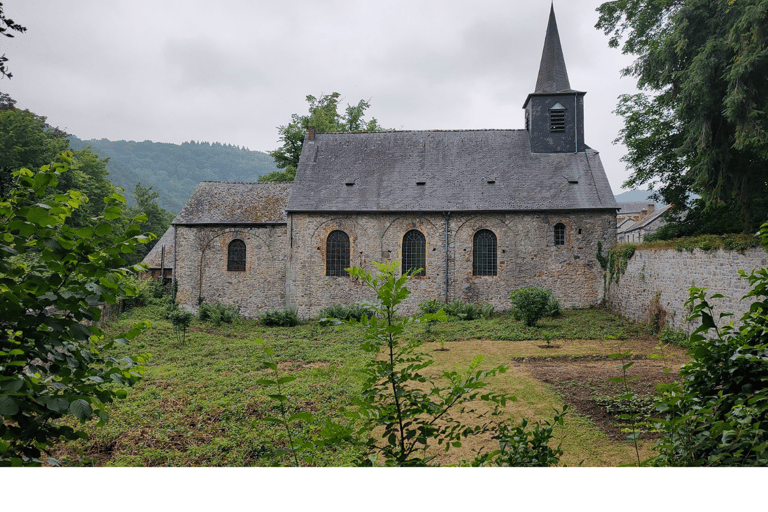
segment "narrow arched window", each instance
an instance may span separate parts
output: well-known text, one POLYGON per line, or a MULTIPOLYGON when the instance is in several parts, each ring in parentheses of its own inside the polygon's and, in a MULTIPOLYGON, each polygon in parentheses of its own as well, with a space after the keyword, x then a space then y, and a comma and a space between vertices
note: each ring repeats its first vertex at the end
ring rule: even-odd
POLYGON ((245 271, 246 251, 246 245, 241 239, 235 239, 228 245, 228 256, 227 271, 245 271))
POLYGON ((554 226, 554 242, 555 246, 565 246, 565 224, 559 223, 554 226))
POLYGON ((497 275, 497 237, 492 231, 483 229, 477 232, 474 237, 473 244, 473 275, 478 276, 493 276, 497 275))
POLYGON ((350 268, 350 242, 349 237, 344 231, 335 230, 328 235, 326 245, 326 276, 346 276, 345 268, 350 268))
POLYGON ((414 276, 425 276, 426 260, 426 240, 424 235, 418 230, 411 230, 406 233, 403 238, 402 253, 402 272, 405 273, 410 270, 414 270, 422 269, 414 276))

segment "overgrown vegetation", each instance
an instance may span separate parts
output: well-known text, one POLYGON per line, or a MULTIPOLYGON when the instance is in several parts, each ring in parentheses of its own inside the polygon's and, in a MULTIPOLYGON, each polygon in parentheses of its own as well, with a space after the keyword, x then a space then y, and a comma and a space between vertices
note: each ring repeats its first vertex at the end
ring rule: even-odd
POLYGON ((465 320, 469 321, 479 319, 488 319, 493 313, 494 307, 490 303, 484 302, 465 302, 459 299, 449 302, 445 302, 438 299, 430 299, 422 302, 418 304, 419 310, 422 315, 429 314, 435 314, 442 310, 450 318, 458 320, 465 320))
MULTIPOLYGON (((113 224, 123 217, 124 198, 117 191, 106 197, 102 214, 92 220, 92 225, 77 227, 71 225, 73 215, 85 203, 79 191, 57 192, 58 177, 67 171, 72 159, 71 153, 63 153, 52 166, 43 166, 37 173, 24 169, 15 172, 0 205, 0 466, 36 466, 59 438, 87 439, 86 431, 66 423, 62 419, 69 415, 82 423, 96 416, 101 427, 109 420, 106 405, 127 395, 125 388, 139 381, 145 356, 126 356, 119 360, 107 354, 118 344, 126 344, 150 325, 142 321, 108 339, 95 323, 101 318, 100 303, 115 304, 121 295, 132 295, 136 291, 125 278, 139 268, 126 266, 125 256, 135 252, 137 244, 147 241, 137 224, 146 218, 136 217, 124 233, 114 232, 113 224)), ((47 463, 59 464, 54 458, 48 458, 47 463)))
POLYGON ((298 319, 297 310, 289 308, 288 309, 276 310, 271 310, 266 312, 262 315, 259 318, 263 324, 267 326, 290 327, 294 326, 298 324, 298 319))
MULTIPOLYGON (((216 326, 219 326, 223 323, 232 323, 240 318, 240 310, 238 306, 224 304, 220 302, 210 303, 204 302, 199 305, 198 312, 198 317, 201 321, 210 323, 216 326)), ((284 324, 275 324, 279 326, 284 324)))
POLYGON ((356 320, 361 320, 363 316, 373 317, 376 313, 376 305, 368 301, 358 301, 348 306, 341 304, 336 304, 323 309, 315 316, 322 324, 328 319, 336 319, 341 321, 356 320))

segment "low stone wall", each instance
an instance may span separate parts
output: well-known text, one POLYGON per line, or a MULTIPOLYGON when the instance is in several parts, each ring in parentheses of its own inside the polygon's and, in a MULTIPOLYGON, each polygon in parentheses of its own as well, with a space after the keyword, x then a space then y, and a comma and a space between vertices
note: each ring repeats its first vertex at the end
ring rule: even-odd
POLYGON ((690 312, 684 307, 691 286, 706 287, 708 296, 718 293, 726 297, 709 301, 715 308, 715 319, 721 326, 732 320, 738 324, 738 320, 748 309, 751 303, 739 300, 749 291, 749 282, 738 275, 738 270, 744 270, 748 273, 754 269, 768 266, 768 253, 760 247, 741 252, 720 250, 708 252, 698 249, 692 252, 671 250, 637 250, 629 261, 625 273, 607 287, 606 299, 613 309, 625 316, 638 322, 648 322, 656 313, 661 313, 669 325, 690 332, 700 325, 685 321, 690 312), (718 315, 723 312, 731 312, 735 315, 718 322, 718 315))

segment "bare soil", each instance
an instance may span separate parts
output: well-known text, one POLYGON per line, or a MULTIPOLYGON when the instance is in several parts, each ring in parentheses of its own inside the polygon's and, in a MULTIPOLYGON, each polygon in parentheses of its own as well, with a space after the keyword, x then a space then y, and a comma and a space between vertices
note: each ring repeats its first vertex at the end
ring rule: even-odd
MULTIPOLYGON (((624 383, 609 380, 622 376, 621 366, 631 359, 623 361, 601 356, 567 357, 549 357, 539 356, 517 361, 514 365, 544 383, 551 385, 572 408, 573 412, 588 418, 614 441, 625 441, 628 434, 615 425, 620 422, 595 400, 596 395, 617 396, 625 393, 624 383)), ((656 389, 657 384, 670 383, 677 379, 680 365, 680 350, 675 349, 672 360, 649 359, 644 354, 631 357, 634 364, 627 370, 627 385, 630 391, 641 397, 652 397, 656 389), (672 371, 668 373, 663 372, 664 367, 671 367, 672 371)), ((640 437, 648 439, 658 436, 647 432, 640 437)))

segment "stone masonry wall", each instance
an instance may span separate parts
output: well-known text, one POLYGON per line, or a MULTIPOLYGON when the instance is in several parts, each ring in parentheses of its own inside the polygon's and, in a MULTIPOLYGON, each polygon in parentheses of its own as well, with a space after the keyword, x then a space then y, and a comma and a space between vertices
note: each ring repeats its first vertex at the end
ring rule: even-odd
POLYGON ((596 259, 598 240, 607 248, 615 241, 615 214, 611 212, 550 212, 546 213, 452 214, 448 217, 447 269, 446 264, 446 216, 442 214, 350 214, 338 215, 316 214, 290 214, 288 232, 290 248, 286 288, 287 306, 298 308, 300 318, 309 318, 328 305, 374 299, 373 293, 350 277, 325 276, 326 237, 334 230, 343 230, 350 238, 351 264, 374 270, 372 262, 401 257, 403 235, 412 228, 421 231, 427 241, 426 276, 413 278, 409 285, 412 294, 403 305, 402 313, 415 313, 419 302, 427 299, 485 301, 492 303, 497 310, 509 309, 508 293, 523 286, 534 285, 550 288, 565 306, 584 307, 598 303, 602 295, 602 272, 596 259), (497 276, 472 276, 472 246, 474 234, 481 229, 488 229, 496 233, 498 269, 497 276), (562 222, 566 227, 565 246, 554 246, 554 225, 562 222))
POLYGON ((719 293, 727 297, 708 301, 715 306, 716 322, 721 312, 733 312, 734 316, 724 318, 720 326, 733 319, 735 323, 749 307, 749 303, 739 301, 749 290, 748 281, 739 277, 738 270, 744 270, 748 273, 753 269, 768 266, 768 253, 759 247, 742 252, 720 250, 707 252, 696 248, 693 252, 670 250, 637 250, 628 263, 625 273, 619 277, 618 283, 610 283, 606 298, 615 310, 624 316, 639 322, 648 322, 656 296, 666 315, 666 322, 675 328, 684 329, 689 333, 699 326, 685 321, 689 314, 684 305, 688 298, 690 286, 707 287, 707 296, 719 293))
POLYGON ((197 310, 199 296, 209 303, 220 302, 239 306, 243 317, 254 317, 270 309, 281 309, 285 307, 285 285, 287 250, 287 229, 285 225, 265 225, 248 227, 230 226, 201 227, 197 226, 177 226, 176 253, 176 277, 179 283, 178 294, 179 303, 190 310, 197 310), (246 267, 244 271, 227 271, 229 242, 236 239, 244 240, 246 247, 246 267))

